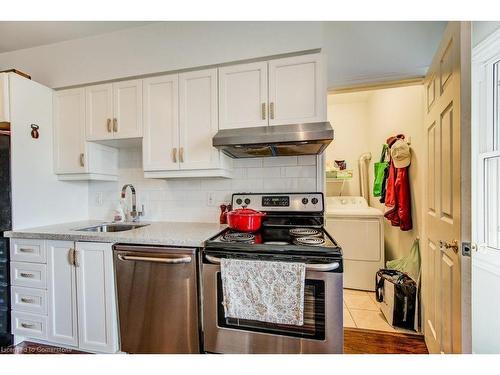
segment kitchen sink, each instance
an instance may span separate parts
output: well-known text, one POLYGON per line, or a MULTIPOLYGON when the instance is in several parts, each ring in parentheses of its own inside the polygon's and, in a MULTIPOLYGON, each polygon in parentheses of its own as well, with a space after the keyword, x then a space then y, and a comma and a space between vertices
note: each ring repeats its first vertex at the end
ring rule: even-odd
POLYGON ((147 226, 148 224, 100 224, 102 225, 98 225, 79 229, 76 229, 76 231, 99 232, 119 232, 131 230, 147 226))

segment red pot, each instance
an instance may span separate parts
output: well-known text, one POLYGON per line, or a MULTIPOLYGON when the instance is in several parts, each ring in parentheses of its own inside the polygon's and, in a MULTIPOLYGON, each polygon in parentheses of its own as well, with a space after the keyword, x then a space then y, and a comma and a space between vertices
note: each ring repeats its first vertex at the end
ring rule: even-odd
POLYGON ((227 218, 228 226, 232 229, 239 231, 246 232, 254 232, 259 230, 261 226, 262 219, 266 214, 252 209, 248 209, 238 209, 231 211, 227 214, 227 218))

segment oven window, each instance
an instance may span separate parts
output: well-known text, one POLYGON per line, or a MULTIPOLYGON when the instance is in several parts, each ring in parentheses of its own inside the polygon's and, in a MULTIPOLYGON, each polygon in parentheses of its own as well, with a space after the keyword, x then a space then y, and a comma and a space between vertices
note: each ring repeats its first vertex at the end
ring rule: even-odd
POLYGON ((220 271, 217 274, 217 312, 218 326, 235 329, 281 335, 286 336, 321 340, 325 340, 325 288, 324 281, 320 280, 305 280, 304 311, 304 323, 302 326, 288 325, 241 319, 231 318, 226 318, 224 313, 222 282, 220 271))

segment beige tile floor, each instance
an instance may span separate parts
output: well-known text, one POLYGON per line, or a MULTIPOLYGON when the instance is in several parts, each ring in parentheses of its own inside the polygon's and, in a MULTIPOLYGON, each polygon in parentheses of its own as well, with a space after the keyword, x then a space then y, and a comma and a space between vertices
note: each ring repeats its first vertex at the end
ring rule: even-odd
POLYGON ((379 304, 376 300, 375 293, 350 289, 344 289, 344 306, 343 310, 344 322, 344 327, 357 328, 390 332, 417 333, 403 329, 392 327, 386 320, 380 309, 379 304))

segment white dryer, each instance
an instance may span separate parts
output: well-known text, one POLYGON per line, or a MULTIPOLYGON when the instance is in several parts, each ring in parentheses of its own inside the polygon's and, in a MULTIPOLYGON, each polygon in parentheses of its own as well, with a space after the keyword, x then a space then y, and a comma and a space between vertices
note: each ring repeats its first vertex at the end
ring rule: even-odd
POLYGON ((374 291, 376 273, 380 268, 384 268, 384 234, 383 211, 369 206, 363 197, 348 196, 342 197, 326 197, 326 229, 340 245, 343 251, 344 263, 344 288, 374 291))

